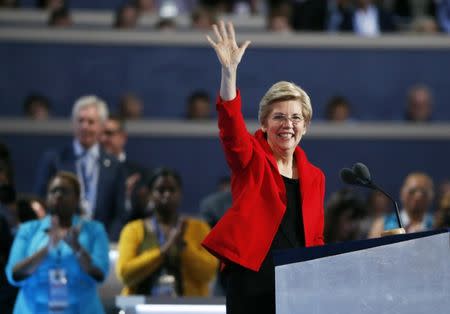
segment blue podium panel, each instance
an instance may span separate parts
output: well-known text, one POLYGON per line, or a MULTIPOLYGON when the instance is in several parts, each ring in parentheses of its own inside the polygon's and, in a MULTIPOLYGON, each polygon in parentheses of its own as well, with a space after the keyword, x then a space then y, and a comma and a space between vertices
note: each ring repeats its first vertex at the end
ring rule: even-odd
MULTIPOLYGON (((329 255, 331 250, 314 248, 308 258, 308 249, 304 249, 299 260, 297 251, 296 261, 288 264, 276 266, 276 298, 277 314, 305 313, 312 314, 332 313, 336 314, 395 313, 421 314, 428 313, 450 313, 450 240, 448 231, 417 234, 413 236, 395 236, 388 239, 377 239, 357 242, 350 245, 358 248, 352 251, 348 251, 348 245, 335 246, 331 249, 336 255, 329 255), (317 254, 321 250, 323 254, 317 254)), ((286 253, 283 260, 286 262, 286 253)))

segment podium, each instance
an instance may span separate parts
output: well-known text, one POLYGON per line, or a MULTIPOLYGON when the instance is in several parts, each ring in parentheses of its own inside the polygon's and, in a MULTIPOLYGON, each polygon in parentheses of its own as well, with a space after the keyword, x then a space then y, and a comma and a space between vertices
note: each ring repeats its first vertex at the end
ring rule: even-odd
POLYGON ((407 314, 450 313, 450 229, 391 236, 381 238, 315 247, 276 251, 274 255, 276 286, 276 314, 304 313, 313 314, 347 314, 384 313, 407 314))

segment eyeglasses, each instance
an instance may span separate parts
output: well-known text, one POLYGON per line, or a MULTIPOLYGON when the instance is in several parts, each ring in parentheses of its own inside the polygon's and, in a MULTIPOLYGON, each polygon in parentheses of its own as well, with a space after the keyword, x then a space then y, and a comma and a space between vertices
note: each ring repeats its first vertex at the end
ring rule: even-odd
POLYGON ((110 129, 105 129, 103 133, 104 135, 108 136, 112 136, 120 132, 120 130, 116 129, 118 130, 110 129))
POLYGON ((70 188, 60 187, 56 187, 49 190, 49 194, 54 194, 59 193, 64 196, 67 196, 73 194, 73 190, 69 189, 70 188))
POLYGON ((282 114, 275 114, 271 119, 275 122, 279 124, 281 124, 286 122, 289 120, 291 121, 293 125, 296 125, 302 122, 305 119, 300 115, 293 115, 290 117, 286 115, 282 114))

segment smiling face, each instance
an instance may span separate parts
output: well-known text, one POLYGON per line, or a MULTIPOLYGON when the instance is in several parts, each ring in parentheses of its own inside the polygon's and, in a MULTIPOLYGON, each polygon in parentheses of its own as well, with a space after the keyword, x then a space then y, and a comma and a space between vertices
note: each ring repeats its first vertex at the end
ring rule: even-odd
POLYGON ((306 129, 305 121, 302 112, 302 108, 300 102, 297 100, 289 100, 285 101, 279 101, 272 104, 271 105, 272 110, 260 129, 267 134, 267 140, 274 153, 277 154, 284 155, 288 153, 293 153, 296 147, 305 133, 306 129))
POLYGON ((84 148, 89 148, 98 142, 103 129, 103 124, 101 120, 99 112, 95 106, 87 106, 79 110, 78 115, 74 119, 74 131, 76 137, 84 148))

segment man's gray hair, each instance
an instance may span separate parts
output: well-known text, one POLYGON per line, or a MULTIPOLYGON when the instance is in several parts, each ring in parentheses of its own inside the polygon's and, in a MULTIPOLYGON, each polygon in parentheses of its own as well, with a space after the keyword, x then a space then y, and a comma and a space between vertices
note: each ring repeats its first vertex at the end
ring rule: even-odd
POLYGON ((72 120, 75 120, 81 110, 87 107, 91 107, 91 106, 96 108, 99 114, 101 122, 104 123, 108 118, 109 113, 107 105, 103 100, 98 97, 94 95, 89 95, 87 96, 83 96, 77 99, 73 107, 72 112, 72 120))

